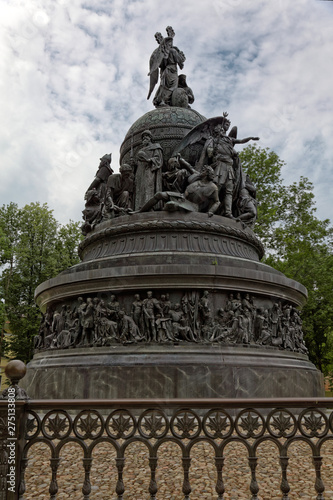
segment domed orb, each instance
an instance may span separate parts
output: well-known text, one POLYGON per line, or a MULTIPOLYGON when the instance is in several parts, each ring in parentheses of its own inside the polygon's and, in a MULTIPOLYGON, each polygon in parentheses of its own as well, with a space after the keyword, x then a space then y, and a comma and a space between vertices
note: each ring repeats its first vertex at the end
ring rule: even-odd
MULTIPOLYGON (((179 143, 183 138, 192 128, 206 120, 206 118, 193 109, 177 107, 160 107, 148 112, 137 120, 133 124, 128 131, 120 148, 120 164, 125 163, 130 163, 131 157, 135 157, 141 146, 142 142, 141 135, 144 130, 150 130, 152 134, 154 143, 159 143, 163 150, 164 165, 166 165, 174 150, 179 143)), ((189 146, 182 152, 182 156, 193 165, 194 165, 199 158, 203 145, 195 144, 189 146)))
POLYGON ((25 375, 27 369, 25 364, 20 360, 10 360, 6 366, 5 371, 6 376, 11 380, 18 380, 22 379, 25 375))

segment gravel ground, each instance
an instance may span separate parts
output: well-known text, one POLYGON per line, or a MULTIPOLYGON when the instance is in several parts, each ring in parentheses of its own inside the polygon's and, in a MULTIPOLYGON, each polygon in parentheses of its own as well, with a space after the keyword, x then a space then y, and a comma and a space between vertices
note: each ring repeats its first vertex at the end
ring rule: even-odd
MULTIPOLYGON (((291 499, 313 500, 317 498, 314 487, 315 475, 309 447, 305 443, 297 442, 290 447, 288 477, 291 490, 289 495, 291 499)), ((244 448, 240 443, 230 443, 226 449, 223 475, 225 486, 225 500, 250 499, 250 472, 244 448)), ((150 473, 146 448, 142 443, 133 443, 127 448, 124 476, 125 491, 123 500, 149 500, 150 496, 148 492, 150 473)), ((215 489, 216 473, 212 449, 208 443, 198 443, 193 450, 190 472, 190 480, 192 489, 191 500, 212 500, 218 498, 215 489)), ((183 500, 182 485, 183 475, 179 450, 175 443, 165 443, 160 450, 157 472, 158 500, 183 500)), ((116 500, 115 488, 117 479, 117 472, 115 464, 115 452, 111 445, 101 443, 95 448, 91 477, 92 492, 90 496, 91 500, 116 500)), ((81 500, 83 496, 81 491, 84 478, 80 446, 69 442, 62 450, 62 458, 58 472, 58 489, 57 500, 81 500)), ((261 500, 281 500, 280 482, 281 478, 277 448, 271 442, 265 442, 260 445, 258 453, 257 479, 260 490, 258 495, 261 500)), ((45 500, 50 498, 48 492, 51 475, 48 449, 41 443, 31 449, 29 455, 29 465, 26 471, 26 500, 45 500)), ((333 440, 324 444, 323 453, 324 459, 322 469, 322 476, 325 486, 325 500, 333 500, 333 440)))

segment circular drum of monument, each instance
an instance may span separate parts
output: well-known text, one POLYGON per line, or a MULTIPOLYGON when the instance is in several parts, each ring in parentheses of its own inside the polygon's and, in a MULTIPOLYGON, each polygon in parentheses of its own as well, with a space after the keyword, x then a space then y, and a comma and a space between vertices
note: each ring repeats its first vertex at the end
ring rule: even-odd
POLYGON ((153 304, 155 335, 150 329, 152 324, 141 319, 141 336, 109 335, 109 342, 91 345, 69 342, 39 350, 29 364, 23 386, 32 398, 131 398, 284 397, 321 396, 323 392, 322 375, 308 359, 302 338, 297 308, 306 302, 306 291, 303 286, 261 262, 264 248, 254 233, 239 222, 222 217, 196 213, 185 214, 161 212, 151 212, 120 217, 100 224, 79 245, 82 262, 39 286, 36 291, 36 301, 43 310, 57 317, 63 314, 75 318, 82 302, 104 304, 112 319, 113 308, 121 315, 119 331, 136 317, 134 304, 153 304), (177 339, 167 336, 177 329, 177 339))
POLYGON ((51 303, 80 296, 108 293, 117 293, 118 300, 124 297, 123 307, 128 311, 130 304, 126 299, 126 295, 152 289, 172 292, 177 290, 198 291, 208 289, 214 292, 216 304, 223 307, 225 300, 216 298, 222 293, 227 297, 226 292, 241 292, 259 294, 267 300, 283 299, 300 306, 306 302, 306 289, 298 283, 285 277, 283 274, 260 262, 263 252, 262 243, 249 228, 244 229, 241 223, 219 216, 209 218, 206 214, 192 213, 180 216, 179 213, 169 213, 161 211, 120 217, 98 225, 84 240, 80 245, 79 252, 82 262, 36 288, 36 301, 43 310, 51 303))

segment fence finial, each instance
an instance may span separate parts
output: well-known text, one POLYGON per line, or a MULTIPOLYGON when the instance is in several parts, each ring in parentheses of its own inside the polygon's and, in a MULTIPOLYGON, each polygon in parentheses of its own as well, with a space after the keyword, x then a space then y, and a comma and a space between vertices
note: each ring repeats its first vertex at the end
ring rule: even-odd
MULTIPOLYGON (((28 395, 27 395, 26 391, 18 386, 18 382, 25 376, 27 369, 25 363, 20 360, 12 360, 7 363, 5 370, 5 374, 11 382, 10 387, 11 389, 15 389, 15 399, 20 400, 24 400, 29 399, 28 395)), ((0 399, 8 399, 8 388, 1 393, 0 399)))

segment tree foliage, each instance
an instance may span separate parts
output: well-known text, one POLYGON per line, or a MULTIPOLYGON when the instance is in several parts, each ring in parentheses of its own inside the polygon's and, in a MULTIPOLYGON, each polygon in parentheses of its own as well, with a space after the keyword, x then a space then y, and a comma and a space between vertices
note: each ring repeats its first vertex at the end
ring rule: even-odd
POLYGON ((79 261, 76 251, 81 236, 78 223, 71 222, 61 227, 46 204, 32 203, 19 210, 16 204, 12 204, 0 207, 0 234, 3 244, 0 256, 2 265, 0 280, 0 297, 3 311, 1 320, 2 338, 5 328, 5 318, 9 322, 11 335, 10 344, 6 346, 12 355, 27 362, 32 356, 33 346, 33 338, 38 332, 40 317, 40 312, 34 301, 34 293, 37 286, 42 282, 57 275, 61 271, 79 261))
POLYGON ((281 176, 281 170, 285 163, 272 151, 267 148, 263 149, 255 145, 250 145, 243 150, 240 154, 243 170, 250 175, 251 179, 257 187, 258 217, 255 230, 259 237, 266 246, 270 248, 273 244, 274 230, 276 224, 281 218, 282 203, 281 200, 281 193, 284 189, 281 176))
POLYGON ((302 312, 304 334, 311 360, 325 373, 333 368, 333 235, 329 219, 321 220, 316 217, 316 210, 312 184, 305 176, 288 186, 283 184, 281 170, 284 164, 274 152, 254 146, 247 148, 240 154, 243 168, 257 184, 258 202, 258 223, 255 230, 266 246, 267 254, 264 261, 288 277, 301 283, 308 289, 308 300, 302 312))

